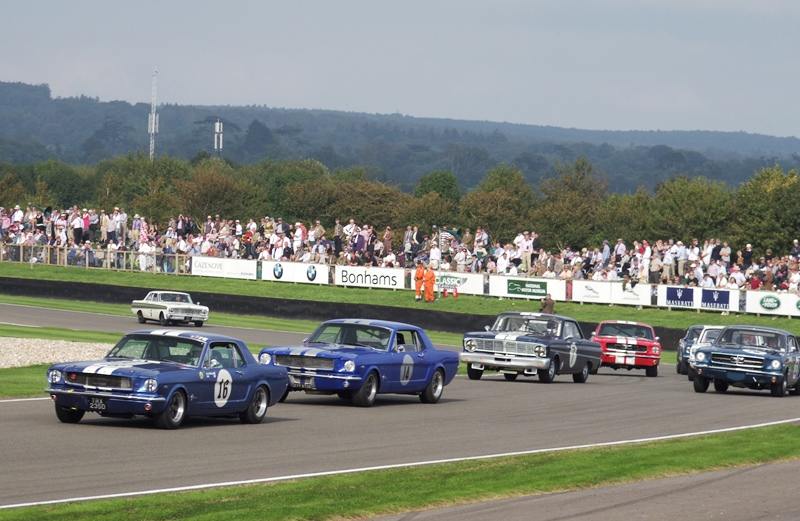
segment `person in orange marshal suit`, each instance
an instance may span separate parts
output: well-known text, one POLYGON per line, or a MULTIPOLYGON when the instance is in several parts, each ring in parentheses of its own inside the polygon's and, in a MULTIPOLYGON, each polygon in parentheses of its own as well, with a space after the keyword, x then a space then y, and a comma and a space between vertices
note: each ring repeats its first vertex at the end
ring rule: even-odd
POLYGON ((417 264, 415 274, 415 298, 418 302, 422 299, 422 295, 423 281, 425 269, 422 261, 417 261, 417 264))
POLYGON ((423 282, 425 294, 425 302, 434 302, 434 290, 435 280, 436 276, 432 268, 428 266, 424 273, 423 278, 423 282))

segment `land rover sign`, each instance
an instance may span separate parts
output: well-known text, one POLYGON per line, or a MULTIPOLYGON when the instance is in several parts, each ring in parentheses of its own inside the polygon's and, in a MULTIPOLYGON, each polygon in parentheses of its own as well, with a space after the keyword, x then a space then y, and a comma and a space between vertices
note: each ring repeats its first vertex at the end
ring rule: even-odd
POLYGON ((780 306, 781 302, 779 298, 771 295, 767 295, 763 297, 759 301, 761 308, 771 311, 778 309, 780 306))

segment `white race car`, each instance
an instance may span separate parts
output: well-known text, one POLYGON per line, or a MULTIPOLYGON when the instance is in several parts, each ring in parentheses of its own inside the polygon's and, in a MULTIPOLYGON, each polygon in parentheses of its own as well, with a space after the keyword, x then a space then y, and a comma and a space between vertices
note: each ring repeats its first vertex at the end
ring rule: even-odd
POLYGON ((130 307, 140 324, 152 319, 158 321, 160 325, 165 326, 175 323, 188 323, 193 322, 195 326, 201 327, 208 318, 209 308, 193 302, 190 295, 186 293, 167 291, 152 291, 142 300, 134 300, 130 307))

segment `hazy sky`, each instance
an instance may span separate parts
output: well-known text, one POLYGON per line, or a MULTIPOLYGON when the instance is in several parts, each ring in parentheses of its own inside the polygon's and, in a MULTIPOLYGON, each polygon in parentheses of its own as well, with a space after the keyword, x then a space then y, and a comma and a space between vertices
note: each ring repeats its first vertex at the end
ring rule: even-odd
POLYGON ((277 107, 318 108, 609 129, 695 129, 740 130, 781 135, 800 135, 800 43, 800 1, 794 0, 485 0, 437 0, 199 1, 28 0, 4 3, 0 47, 0 80, 50 84, 55 96, 90 95, 106 100, 149 101, 151 70, 158 65, 160 100, 185 104, 264 104, 277 107))

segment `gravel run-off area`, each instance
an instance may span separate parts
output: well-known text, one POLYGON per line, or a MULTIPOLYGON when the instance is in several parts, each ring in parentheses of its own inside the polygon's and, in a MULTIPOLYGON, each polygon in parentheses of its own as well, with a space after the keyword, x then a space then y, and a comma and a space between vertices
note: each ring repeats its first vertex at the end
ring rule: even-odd
POLYGON ((0 368, 18 367, 49 363, 102 359, 114 344, 74 342, 58 340, 49 340, 0 337, 0 368))

